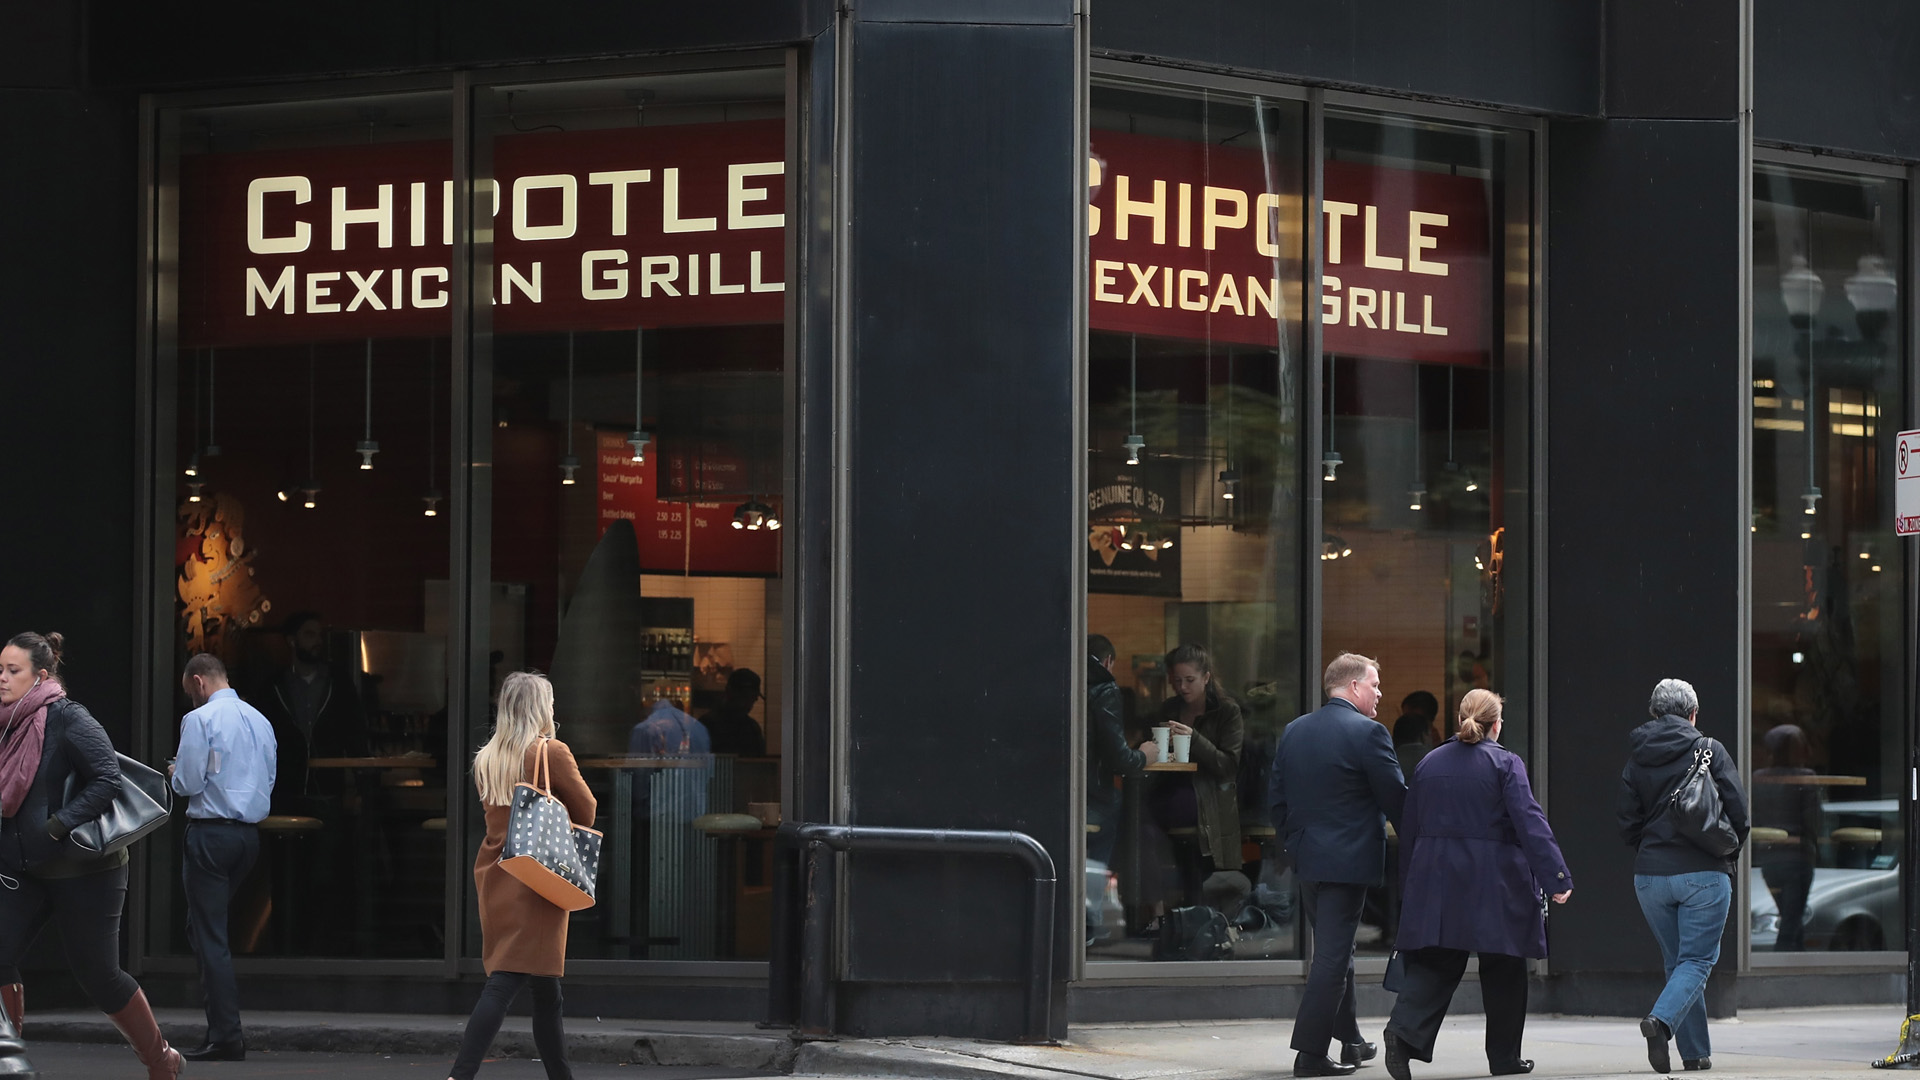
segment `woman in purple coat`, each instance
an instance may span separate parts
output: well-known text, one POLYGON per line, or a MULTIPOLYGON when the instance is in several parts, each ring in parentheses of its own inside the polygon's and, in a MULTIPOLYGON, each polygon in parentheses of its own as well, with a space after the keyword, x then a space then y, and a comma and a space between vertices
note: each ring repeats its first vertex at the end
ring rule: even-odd
POLYGON ((1384 1036, 1386 1067, 1395 1080, 1409 1080, 1409 1058, 1431 1062, 1435 1040, 1470 954, 1478 954, 1487 1028, 1486 1047, 1492 1075, 1529 1073, 1534 1064, 1520 1056, 1527 1000, 1527 958, 1546 957, 1545 896, 1563 904, 1571 895, 1572 879, 1547 821, 1532 792, 1521 757, 1498 745, 1503 699, 1490 691, 1475 688, 1462 698, 1458 733, 1423 758, 1410 782, 1399 836, 1403 902, 1397 941, 1406 972, 1384 1036))

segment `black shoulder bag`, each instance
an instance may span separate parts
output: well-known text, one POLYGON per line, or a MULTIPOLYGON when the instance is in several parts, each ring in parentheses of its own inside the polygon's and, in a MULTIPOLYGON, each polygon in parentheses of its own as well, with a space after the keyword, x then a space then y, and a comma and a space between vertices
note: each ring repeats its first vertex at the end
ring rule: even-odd
POLYGON ((1702 736, 1695 744, 1693 761, 1670 794, 1664 797, 1647 820, 1646 827, 1650 827, 1663 813, 1671 813, 1676 833, 1702 850, 1719 858, 1729 858, 1740 849, 1741 841, 1727 817, 1710 769, 1713 755, 1712 740, 1702 736))

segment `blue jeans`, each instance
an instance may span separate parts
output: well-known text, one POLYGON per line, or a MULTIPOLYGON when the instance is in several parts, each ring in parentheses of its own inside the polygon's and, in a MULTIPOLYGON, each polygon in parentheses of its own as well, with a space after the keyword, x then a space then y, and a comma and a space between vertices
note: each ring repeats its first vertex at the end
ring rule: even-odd
POLYGON ((1732 895, 1731 880, 1725 873, 1711 871, 1665 876, 1635 875, 1635 891, 1644 915, 1659 944, 1668 981, 1650 1013, 1672 1030, 1682 1060, 1708 1058, 1710 1050, 1704 992, 1712 968, 1718 958, 1732 895))

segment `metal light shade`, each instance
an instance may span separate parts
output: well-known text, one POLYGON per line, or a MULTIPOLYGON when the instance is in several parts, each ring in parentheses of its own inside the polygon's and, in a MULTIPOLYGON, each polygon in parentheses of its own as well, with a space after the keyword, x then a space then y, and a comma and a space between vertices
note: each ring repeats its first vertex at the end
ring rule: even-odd
POLYGON ((1880 255, 1868 254, 1860 256, 1856 273, 1846 279, 1844 286, 1846 297, 1855 310, 1858 324, 1864 337, 1870 340, 1877 340, 1898 303, 1899 293, 1897 281, 1880 255))
POLYGON ((645 431, 635 430, 628 434, 626 441, 632 449, 631 456, 631 462, 644 462, 646 449, 652 438, 645 431))
POLYGON ((1323 453, 1321 461, 1323 468, 1323 473, 1322 477, 1324 482, 1334 482, 1336 478, 1336 470, 1343 462, 1341 455, 1336 451, 1329 451, 1323 453))
POLYGON ((1804 255, 1797 253, 1791 257, 1789 268, 1781 275, 1780 284, 1782 298, 1790 318, 1801 323, 1808 321, 1819 309, 1824 296, 1825 286, 1818 274, 1813 271, 1804 255))
POLYGON ((576 484, 575 472, 580 466, 579 458, 575 455, 570 453, 563 456, 560 461, 559 466, 563 474, 561 483, 566 486, 572 486, 576 484))
POLYGON ((1122 443, 1128 454, 1127 465, 1138 465, 1140 461, 1140 454, 1146 444, 1144 438, 1138 433, 1130 433, 1122 443))
POLYGON ((380 447, 377 441, 369 439, 364 439, 356 443, 356 451, 361 457, 361 462, 359 466, 360 470, 371 470, 373 466, 373 455, 379 452, 380 447))

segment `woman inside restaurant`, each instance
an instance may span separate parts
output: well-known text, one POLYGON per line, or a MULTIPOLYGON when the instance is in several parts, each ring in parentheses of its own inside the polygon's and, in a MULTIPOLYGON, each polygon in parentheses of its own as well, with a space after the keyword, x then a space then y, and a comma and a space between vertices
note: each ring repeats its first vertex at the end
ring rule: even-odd
POLYGON ((1435 1041, 1470 954, 1478 954, 1486 1020, 1486 1050, 1492 1075, 1531 1073, 1534 1064, 1520 1056, 1528 993, 1526 958, 1546 957, 1545 896, 1564 904, 1572 893, 1572 879, 1544 814, 1532 793, 1522 758, 1500 746, 1503 699, 1489 690, 1473 689, 1460 701, 1458 733, 1422 758, 1409 785, 1400 832, 1400 866, 1404 899, 1396 943, 1406 970, 1384 1035, 1386 1067, 1395 1080, 1409 1080, 1409 1058, 1431 1063, 1435 1041))
MULTIPOLYGON (((121 968, 119 932, 129 878, 128 857, 124 847, 103 855, 83 849, 68 838, 74 829, 109 810, 123 780, 110 736, 82 705, 68 698, 60 674, 62 635, 29 633, 16 634, 0 652, 0 902, 0 970, 15 970, 48 920, 58 921, 69 965, 90 1002, 107 1015, 147 1069, 149 1080, 168 1080, 182 1071, 183 1057, 164 1038, 141 987, 121 968)), ((10 1056, 0 1039, 0 1059, 10 1056)))
POLYGON ((1165 655, 1167 678, 1174 695, 1162 703, 1159 722, 1169 727, 1172 736, 1190 738, 1189 760, 1197 769, 1186 777, 1172 777, 1157 800, 1160 825, 1176 840, 1175 850, 1183 864, 1188 903, 1198 903, 1201 883, 1216 871, 1241 869, 1241 840, 1236 782, 1245 732, 1244 720, 1238 702, 1220 691, 1214 681, 1209 651, 1197 644, 1182 644, 1165 655), (1176 841, 1190 835, 1195 842, 1190 846, 1176 841))

